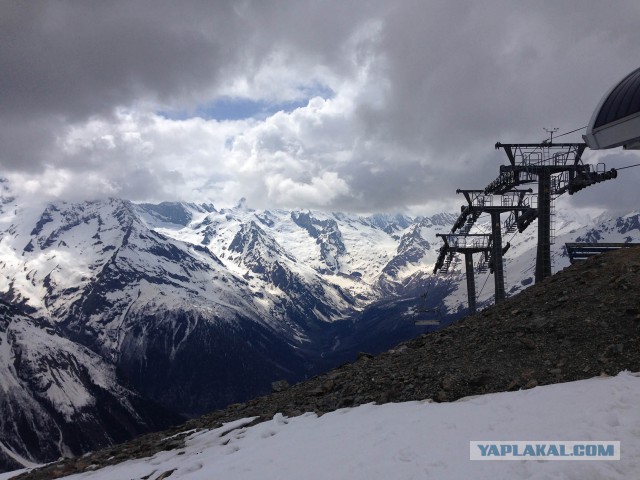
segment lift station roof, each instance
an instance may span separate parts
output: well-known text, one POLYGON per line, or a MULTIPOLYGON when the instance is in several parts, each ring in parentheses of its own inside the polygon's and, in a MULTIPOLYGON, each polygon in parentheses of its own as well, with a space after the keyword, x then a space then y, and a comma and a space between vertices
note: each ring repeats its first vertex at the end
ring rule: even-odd
POLYGON ((629 74, 612 88, 602 99, 594 112, 587 128, 586 133, 583 137, 590 149, 604 149, 622 146, 627 149, 640 149, 640 67, 629 74))

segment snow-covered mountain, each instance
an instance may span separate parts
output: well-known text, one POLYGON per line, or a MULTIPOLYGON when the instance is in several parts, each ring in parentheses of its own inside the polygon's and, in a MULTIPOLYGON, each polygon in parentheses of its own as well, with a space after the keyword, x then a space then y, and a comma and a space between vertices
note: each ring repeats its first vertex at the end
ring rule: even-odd
POLYGON ((0 468, 5 469, 56 460, 61 456, 78 455, 95 448, 102 447, 127 439, 134 435, 164 427, 178 418, 144 399, 120 382, 115 367, 87 348, 61 336, 58 328, 45 320, 20 313, 19 309, 0 301, 0 426, 0 468))
MULTIPOLYGON (((460 265, 445 275, 431 275, 441 242, 436 234, 448 232, 458 216, 451 214, 415 218, 399 215, 363 216, 312 211, 252 210, 243 200, 234 208, 216 209, 214 205, 178 203, 137 204, 121 199, 25 206, 6 191, 0 197, 0 298, 43 321, 60 337, 97 355, 111 368, 116 367, 137 391, 174 411, 195 415, 270 391, 273 380, 297 381, 355 357, 358 351, 380 351, 423 331, 413 324, 419 311, 440 312, 444 324, 465 313, 466 289, 460 265)), ((602 219, 589 225, 570 217, 556 216, 555 269, 569 264, 563 249, 564 242, 597 239, 601 241, 627 241, 639 239, 639 213, 602 219)), ((535 225, 509 239, 512 246, 504 258, 508 295, 532 284, 536 238, 535 225)), ((491 301, 493 280, 486 273, 477 275, 479 302, 491 301)), ((475 228, 479 231, 490 227, 480 221, 475 228)), ((65 404, 54 401, 54 408, 63 409, 65 404)))
MULTIPOLYGON (((138 390, 175 410, 187 413, 202 412, 270 390, 271 381, 282 378, 294 381, 350 358, 368 341, 359 341, 359 327, 367 324, 366 308, 373 303, 395 301, 423 290, 436 255, 435 233, 445 228, 443 218, 422 219, 407 226, 408 217, 368 217, 296 211, 253 211, 243 203, 232 209, 217 210, 211 205, 173 203, 136 205, 120 199, 89 202, 49 204, 41 209, 22 207, 11 197, 4 203, 0 226, 0 292, 4 300, 47 319, 68 338, 86 346, 120 368, 138 390)), ((388 332, 387 347, 415 331, 411 318, 397 317, 375 331, 388 332)))

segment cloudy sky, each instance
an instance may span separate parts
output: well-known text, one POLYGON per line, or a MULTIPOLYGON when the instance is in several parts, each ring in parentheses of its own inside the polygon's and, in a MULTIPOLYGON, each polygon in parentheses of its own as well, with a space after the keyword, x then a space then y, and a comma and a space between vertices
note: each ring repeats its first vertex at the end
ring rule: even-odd
MULTIPOLYGON (((454 189, 483 187, 495 177, 506 156, 493 148, 496 142, 542 142, 546 128, 558 128, 558 134, 586 126, 602 94, 640 64, 640 4, 636 0, 604 2, 598 0, 552 1, 365 0, 41 1, 3 0, 0 4, 0 172, 24 198, 73 200, 117 196, 137 201, 211 201, 220 206, 233 204, 243 195, 254 208, 312 208, 358 212, 397 211, 420 213, 457 210, 461 202, 454 189)), ((625 170, 617 180, 597 185, 571 198, 572 204, 589 207, 623 202, 623 207, 638 208, 639 168, 625 170)), ((640 163, 640 155, 619 149, 587 155, 586 160, 607 162, 607 168, 640 163)), ((562 137, 562 141, 581 141, 580 132, 562 137)))

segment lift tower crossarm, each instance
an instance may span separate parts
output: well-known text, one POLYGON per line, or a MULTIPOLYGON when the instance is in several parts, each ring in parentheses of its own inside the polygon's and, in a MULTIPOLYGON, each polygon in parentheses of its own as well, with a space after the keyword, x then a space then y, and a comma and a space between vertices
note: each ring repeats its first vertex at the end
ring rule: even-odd
POLYGON ((447 247, 451 250, 455 250, 459 252, 465 251, 469 251, 472 253, 478 253, 486 251, 490 248, 491 240, 491 234, 461 234, 449 233, 447 234, 436 234, 436 236, 441 238, 447 247))
MULTIPOLYGON (((467 201, 470 208, 484 208, 492 205, 492 194, 486 193, 485 190, 479 189, 457 189, 456 191, 457 195, 462 193, 467 201), (490 197, 491 200, 487 201, 490 197)), ((512 189, 501 194, 502 198, 509 197, 517 197, 518 199, 517 206, 522 206, 526 194, 530 194, 534 191, 531 188, 527 189, 512 189)), ((502 205, 507 206, 503 201, 502 205)))
POLYGON ((545 148, 549 147, 554 148, 568 148, 581 147, 583 152, 586 147, 586 143, 512 143, 504 144, 506 143, 497 142, 495 145, 495 149, 506 148, 512 149, 513 148, 545 148))

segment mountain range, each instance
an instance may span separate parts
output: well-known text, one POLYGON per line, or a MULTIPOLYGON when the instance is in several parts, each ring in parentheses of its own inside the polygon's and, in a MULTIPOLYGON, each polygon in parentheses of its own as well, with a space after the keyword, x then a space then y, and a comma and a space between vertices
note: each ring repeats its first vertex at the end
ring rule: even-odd
MULTIPOLYGON (((441 242, 435 234, 448 232, 458 216, 450 213, 414 218, 404 215, 358 215, 312 211, 253 210, 242 201, 232 208, 217 209, 210 203, 137 204, 120 199, 28 205, 13 197, 5 183, 0 208, 0 294, 3 316, 0 325, 0 403, 5 411, 26 413, 7 415, 0 424, 0 467, 43 461, 92 449, 176 421, 177 414, 193 416, 271 391, 274 380, 296 382, 353 359, 359 351, 378 352, 419 333, 439 327, 416 327, 414 319, 437 314, 442 326, 466 313, 466 287, 459 267, 444 275, 431 275, 441 242)), ((558 269, 569 263, 562 242, 586 240, 635 241, 640 237, 638 212, 624 216, 602 217, 590 224, 559 216, 556 226, 555 258, 558 269)), ((505 257, 509 293, 515 293, 532 282, 535 250, 535 227, 512 239, 512 248, 505 257)), ((477 277, 480 303, 489 303, 493 289, 487 273, 477 277)), ((480 218, 478 231, 489 228, 480 218)))

